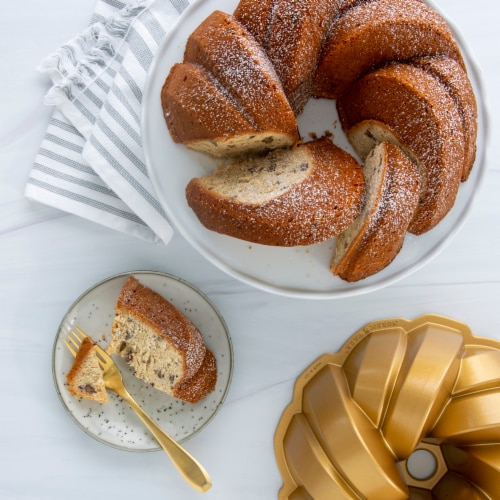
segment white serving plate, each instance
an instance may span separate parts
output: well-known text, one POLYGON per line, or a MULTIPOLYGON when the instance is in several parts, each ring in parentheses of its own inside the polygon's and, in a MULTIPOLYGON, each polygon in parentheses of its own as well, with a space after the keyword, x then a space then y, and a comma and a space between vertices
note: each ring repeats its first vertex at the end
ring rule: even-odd
MULTIPOLYGON (((479 113, 476 163, 467 182, 462 184, 454 207, 442 222, 432 230, 421 236, 407 235, 403 248, 391 265, 375 275, 356 283, 346 283, 328 271, 334 247, 334 240, 305 247, 282 248, 259 245, 215 233, 204 228, 187 204, 185 197, 185 188, 191 178, 202 176, 214 169, 216 161, 173 142, 166 126, 160 103, 160 93, 165 79, 174 63, 182 61, 186 40, 191 33, 212 11, 218 9, 232 14, 237 4, 237 0, 199 0, 190 5, 161 44, 150 69, 144 92, 142 120, 142 138, 148 172, 158 199, 174 227, 202 256, 228 274, 241 281, 263 290, 282 295, 302 298, 325 299, 353 296, 373 291, 391 284, 418 270, 439 252, 461 228, 469 212, 486 170, 485 159, 487 124, 483 92, 478 70, 461 35, 451 26, 461 47, 478 103, 479 113)), ((311 99, 298 121, 301 134, 306 140, 312 133, 321 136, 326 131, 331 132, 337 145, 355 155, 339 125, 334 101, 311 99)))

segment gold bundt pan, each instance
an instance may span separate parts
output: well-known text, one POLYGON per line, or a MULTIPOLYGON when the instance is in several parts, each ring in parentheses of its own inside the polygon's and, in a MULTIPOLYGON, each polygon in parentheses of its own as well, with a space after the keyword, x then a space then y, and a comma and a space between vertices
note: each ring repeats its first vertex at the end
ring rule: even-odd
POLYGON ((283 482, 278 498, 291 500, 352 499, 384 500, 401 499, 500 499, 500 342, 473 336, 467 325, 442 316, 426 315, 412 321, 396 318, 369 323, 352 335, 338 353, 322 355, 300 375, 295 385, 292 401, 284 411, 275 434, 275 451, 283 482), (434 456, 434 470, 424 477, 417 477, 409 465, 419 449, 434 456))

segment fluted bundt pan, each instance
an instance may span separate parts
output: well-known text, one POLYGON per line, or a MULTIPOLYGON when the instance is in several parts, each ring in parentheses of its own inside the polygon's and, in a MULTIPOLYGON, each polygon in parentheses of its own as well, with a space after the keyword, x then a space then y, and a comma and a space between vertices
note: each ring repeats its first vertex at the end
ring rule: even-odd
POLYGON ((322 355, 300 375, 295 385, 293 399, 284 411, 275 433, 275 451, 283 482, 279 499, 366 499, 370 500, 415 499, 500 499, 500 341, 474 337, 467 325, 445 317, 426 315, 411 321, 395 318, 369 323, 352 335, 338 353, 322 355))

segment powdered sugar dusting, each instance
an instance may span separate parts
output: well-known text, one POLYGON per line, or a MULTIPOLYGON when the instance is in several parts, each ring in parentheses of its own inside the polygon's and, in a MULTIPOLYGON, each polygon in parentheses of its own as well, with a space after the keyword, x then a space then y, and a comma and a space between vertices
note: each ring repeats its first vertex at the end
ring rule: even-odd
MULTIPOLYGON (((234 14, 257 39, 254 39, 229 16, 218 12, 219 23, 202 22, 203 29, 194 32, 186 48, 185 61, 207 69, 227 99, 255 129, 271 130, 274 125, 276 89, 284 91, 296 113, 300 112, 313 91, 317 97, 339 98, 339 114, 344 128, 348 129, 363 120, 378 122, 423 168, 426 183, 415 218, 409 228, 415 235, 427 231, 439 222, 454 204, 460 180, 459 167, 469 140, 470 149, 474 151, 477 128, 467 130, 468 123, 477 120, 477 109, 464 99, 467 77, 461 82, 452 75, 446 83, 438 72, 409 65, 412 60, 446 56, 457 68, 464 69, 464 62, 457 43, 447 23, 435 10, 419 0, 326 0, 318 2, 293 0, 241 0, 234 14), (266 103, 255 111, 255 102, 266 103), (367 76, 353 84, 362 74, 367 76)), ((258 243, 278 245, 300 245, 322 240, 338 233, 326 221, 337 210, 339 225, 349 226, 359 210, 359 201, 352 213, 340 210, 336 200, 346 196, 350 188, 342 184, 345 174, 335 167, 329 173, 329 182, 318 181, 319 170, 296 157, 293 172, 273 166, 264 176, 248 170, 233 168, 214 175, 210 181, 192 181, 187 189, 188 201, 202 222, 210 229, 258 243), (337 187, 328 183, 333 179, 337 187)), ((382 213, 391 213, 391 223, 383 221, 388 239, 403 224, 414 187, 401 185, 381 196, 380 211, 371 215, 372 224, 379 225, 382 213)), ((226 155, 227 150, 222 150, 220 138, 211 141, 226 155)), ((265 168, 252 166, 261 172, 270 168, 268 163, 265 168)))
POLYGON ((305 1, 291 0, 286 2, 277 2, 272 20, 270 24, 270 33, 266 45, 266 50, 282 82, 286 93, 296 113, 300 113, 312 92, 312 81, 323 45, 331 24, 338 11, 339 0, 325 0, 321 2, 314 0, 305 1))
POLYGON ((420 187, 422 182, 419 169, 397 146, 384 142, 375 147, 368 156, 365 164, 366 186, 366 195, 364 207, 359 217, 337 240, 332 266, 333 272, 348 281, 357 281, 373 274, 388 266, 398 253, 403 244, 406 233, 419 201, 420 187))
POLYGON ((362 4, 348 11, 333 25, 332 32, 326 44, 321 57, 316 75, 316 95, 321 97, 338 98, 349 84, 375 67, 393 61, 406 61, 415 57, 439 54, 445 54, 463 64, 461 53, 452 33, 444 19, 434 10, 425 4, 411 0, 380 0, 362 4))
POLYGON ((295 122, 294 117, 274 68, 262 49, 249 33, 229 15, 216 11, 199 26, 188 40, 185 53, 185 61, 201 65, 214 76, 238 104, 247 117, 252 121, 256 129, 272 131, 293 129, 295 122), (266 102, 265 112, 254 103, 266 102))
POLYGON ((478 114, 475 96, 469 79, 465 70, 454 60, 445 56, 420 58, 411 62, 416 65, 424 69, 437 79, 443 84, 456 105, 461 118, 462 127, 464 136, 464 162, 461 180, 466 181, 475 162, 477 131, 477 118, 478 114))

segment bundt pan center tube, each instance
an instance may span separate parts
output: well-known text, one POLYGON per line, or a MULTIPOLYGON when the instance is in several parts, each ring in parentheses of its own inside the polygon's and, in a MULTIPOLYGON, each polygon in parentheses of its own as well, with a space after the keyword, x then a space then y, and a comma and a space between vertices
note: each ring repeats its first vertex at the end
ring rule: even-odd
POLYGON ((500 341, 475 337, 468 326, 452 319, 430 314, 411 320, 393 318, 371 322, 355 332, 337 353, 322 355, 297 378, 291 402, 285 409, 275 432, 275 453, 283 481, 279 499, 311 499, 318 500, 336 498, 377 500, 416 499, 500 499, 500 341))

